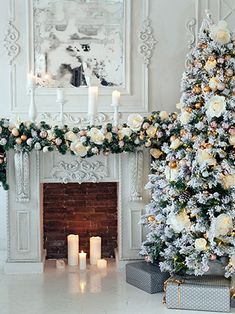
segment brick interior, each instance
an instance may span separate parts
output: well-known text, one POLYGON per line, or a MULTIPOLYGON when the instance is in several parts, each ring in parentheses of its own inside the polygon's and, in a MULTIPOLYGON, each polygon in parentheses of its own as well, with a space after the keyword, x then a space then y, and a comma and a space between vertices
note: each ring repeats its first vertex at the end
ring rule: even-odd
POLYGON ((67 258, 67 235, 72 233, 79 234, 80 242, 79 250, 83 250, 89 254, 89 238, 92 236, 102 236, 102 257, 107 257, 114 256, 114 250, 117 246, 117 183, 85 183, 81 184, 73 183, 66 184, 48 183, 43 185, 44 195, 44 246, 47 251, 47 258, 67 258))

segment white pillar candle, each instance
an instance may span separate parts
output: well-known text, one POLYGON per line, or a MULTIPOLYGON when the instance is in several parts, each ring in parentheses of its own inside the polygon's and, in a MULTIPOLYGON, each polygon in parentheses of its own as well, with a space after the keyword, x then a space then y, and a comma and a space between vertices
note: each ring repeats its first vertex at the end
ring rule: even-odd
POLYGON ((85 270, 86 268, 86 255, 88 254, 83 252, 85 251, 81 251, 81 253, 79 253, 79 260, 80 270, 85 270))
POLYGON ((112 105, 115 106, 119 106, 120 102, 120 92, 116 90, 114 90, 112 94, 112 105))
POLYGON ((78 265, 78 261, 79 243, 79 236, 77 235, 71 234, 67 236, 68 248, 68 265, 71 266, 76 266, 78 265))
POLYGON ((95 116, 97 113, 98 91, 98 86, 90 86, 88 90, 88 116, 95 116))
POLYGON ((57 88, 57 102, 63 103, 65 99, 65 97, 63 89, 59 88, 57 88))
POLYGON ((90 264, 92 265, 96 265, 98 259, 101 259, 101 237, 91 237, 90 240, 90 264))
POLYGON ((97 261, 97 265, 98 269, 106 269, 107 267, 107 260, 103 259, 98 259, 97 261))

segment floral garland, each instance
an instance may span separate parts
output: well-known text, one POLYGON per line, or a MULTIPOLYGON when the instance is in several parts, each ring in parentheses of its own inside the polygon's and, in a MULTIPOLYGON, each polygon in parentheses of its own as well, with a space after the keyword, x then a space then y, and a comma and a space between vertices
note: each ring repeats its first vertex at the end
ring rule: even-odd
POLYGON ((168 114, 164 111, 153 113, 147 117, 143 117, 138 114, 131 114, 128 118, 127 123, 118 126, 114 126, 110 123, 100 126, 92 126, 82 129, 76 127, 70 128, 66 125, 62 127, 56 126, 51 126, 43 121, 37 124, 30 122, 11 123, 9 119, 0 119, 0 181, 4 189, 8 190, 7 178, 6 173, 7 161, 5 152, 11 149, 25 151, 29 152, 33 150, 42 151, 45 153, 53 151, 58 151, 62 154, 70 153, 82 158, 90 157, 103 153, 104 155, 113 154, 118 154, 124 152, 134 152, 136 148, 142 146, 151 148, 150 152, 153 157, 159 156, 164 153, 160 149, 163 143, 168 142, 177 119, 177 113, 168 114))

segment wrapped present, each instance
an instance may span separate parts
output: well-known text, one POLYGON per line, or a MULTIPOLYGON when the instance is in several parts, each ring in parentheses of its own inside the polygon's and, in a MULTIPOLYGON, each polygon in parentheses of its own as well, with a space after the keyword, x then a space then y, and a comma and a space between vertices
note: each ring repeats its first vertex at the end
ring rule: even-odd
POLYGON ((139 262, 131 263, 130 263, 126 265, 126 282, 134 286, 151 294, 163 291, 164 283, 169 276, 169 274, 167 273, 161 273, 159 266, 156 264, 148 263, 144 261, 139 262))
POLYGON ((168 308, 206 311, 217 312, 230 312, 230 280, 223 278, 225 277, 207 276, 197 277, 193 276, 183 277, 176 277, 178 276, 170 278, 166 281, 164 286, 165 294, 165 301, 168 308))

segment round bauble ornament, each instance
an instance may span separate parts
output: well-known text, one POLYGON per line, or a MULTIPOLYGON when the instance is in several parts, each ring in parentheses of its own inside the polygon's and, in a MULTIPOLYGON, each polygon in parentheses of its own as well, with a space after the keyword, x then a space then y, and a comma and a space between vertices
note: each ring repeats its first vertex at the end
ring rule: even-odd
POLYGON ((150 217, 149 215, 147 219, 149 223, 152 222, 156 221, 155 220, 155 216, 154 215, 150 215, 150 217))
POLYGON ((4 159, 0 158, 0 164, 3 164, 4 163, 4 159))
POLYGON ((223 57, 227 60, 231 59, 231 55, 227 54, 223 57))
POLYGON ((225 84, 223 82, 219 82, 217 86, 217 89, 221 91, 223 91, 225 88, 225 84))
POLYGON ((203 90, 205 93, 209 93, 211 90, 209 86, 205 86, 203 89, 203 90))
POLYGON ((215 60, 215 57, 211 55, 211 57, 210 55, 208 59, 211 63, 212 62, 215 60))
POLYGON ((192 108, 191 107, 187 107, 186 110, 189 114, 190 113, 192 112, 192 108))
POLYGON ((201 103, 196 103, 195 106, 196 109, 200 109, 201 107, 201 103))
POLYGON ((177 168, 177 164, 176 161, 171 161, 169 162, 169 166, 172 170, 173 169, 177 168))
POLYGON ((193 136, 191 137, 193 138, 191 138, 194 143, 197 139, 197 136, 195 135, 193 136))
POLYGON ((218 257, 214 254, 211 254, 210 259, 212 261, 216 260, 217 258, 218 257))
POLYGON ((26 141, 27 139, 27 135, 23 134, 22 136, 21 134, 21 139, 22 141, 26 141))
POLYGON ((19 136, 18 139, 17 137, 15 141, 16 143, 16 144, 20 145, 22 142, 22 140, 19 136))
POLYGON ((201 92, 201 90, 200 86, 197 85, 192 89, 193 93, 198 94, 202 93, 201 92))
POLYGON ((234 76, 233 75, 233 70, 230 68, 226 70, 225 74, 230 77, 234 76))
POLYGON ((13 128, 11 132, 14 137, 15 135, 15 137, 19 136, 19 130, 17 128, 13 128))
POLYGON ((151 261, 151 260, 150 256, 145 256, 144 260, 145 258, 145 262, 150 263, 151 261))
POLYGON ((180 133, 181 136, 185 136, 187 133, 187 131, 185 130, 181 130, 180 133))

